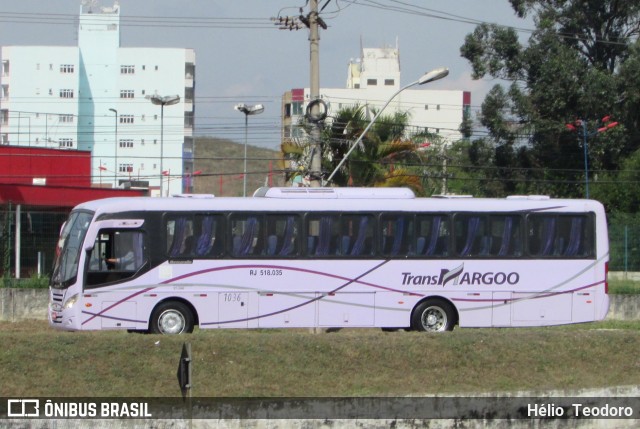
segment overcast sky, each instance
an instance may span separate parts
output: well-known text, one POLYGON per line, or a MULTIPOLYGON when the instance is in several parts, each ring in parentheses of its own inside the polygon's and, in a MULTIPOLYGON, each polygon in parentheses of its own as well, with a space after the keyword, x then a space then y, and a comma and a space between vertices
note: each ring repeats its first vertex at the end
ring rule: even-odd
MULTIPOLYGON (((281 96, 287 89, 309 87, 309 45, 307 28, 297 31, 279 30, 270 17, 300 15, 299 7, 304 7, 304 15, 309 10, 305 0, 121 0, 121 47, 169 47, 194 48, 196 56, 196 133, 243 140, 244 115, 232 109, 236 103, 265 104, 265 113, 250 119, 250 144, 276 148, 279 143, 281 96)), ((472 91, 472 106, 478 107, 487 91, 495 82, 487 80, 472 81, 468 62, 460 57, 460 47, 479 21, 532 29, 532 24, 516 18, 507 0, 320 0, 321 15, 329 27, 320 34, 320 87, 345 87, 349 60, 359 56, 360 46, 371 48, 399 45, 402 84, 410 83, 429 70, 442 66, 450 68, 450 77, 429 85, 429 89, 450 89, 472 91)), ((79 14, 81 0, 0 0, 0 45, 61 45, 72 46, 77 44, 77 23, 74 19, 79 14)), ((98 5, 111 6, 114 0, 99 0, 98 5)), ((522 31, 520 36, 526 39, 529 33, 522 31)))

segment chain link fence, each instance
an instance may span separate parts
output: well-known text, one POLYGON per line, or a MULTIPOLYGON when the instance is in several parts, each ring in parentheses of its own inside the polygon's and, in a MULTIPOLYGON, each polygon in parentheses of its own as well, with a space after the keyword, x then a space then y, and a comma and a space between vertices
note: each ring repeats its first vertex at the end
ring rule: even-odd
POLYGON ((15 259, 16 233, 16 225, 19 225, 20 233, 20 279, 36 279, 50 274, 52 269, 56 246, 61 226, 66 219, 70 210, 66 208, 22 206, 18 212, 15 204, 1 204, 0 209, 0 274, 2 278, 0 286, 9 287, 16 287, 16 263, 15 259), (17 218, 19 212, 20 219, 17 218))
POLYGON ((635 272, 640 272, 640 224, 631 224, 627 222, 620 222, 612 221, 609 227, 610 257, 609 271, 635 272))

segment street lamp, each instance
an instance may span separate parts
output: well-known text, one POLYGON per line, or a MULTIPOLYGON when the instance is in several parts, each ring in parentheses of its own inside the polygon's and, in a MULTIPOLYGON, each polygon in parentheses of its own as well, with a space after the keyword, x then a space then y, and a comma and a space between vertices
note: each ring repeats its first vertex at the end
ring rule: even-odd
POLYGON ((115 185, 117 188, 118 184, 117 182, 118 178, 117 177, 119 169, 118 164, 118 145, 119 147, 118 140, 118 111, 115 109, 111 108, 108 110, 114 113, 115 125, 115 132, 114 136, 115 144, 115 167, 114 169, 116 173, 115 174, 115 185))
POLYGON ((421 85, 435 81, 444 78, 449 74, 449 70, 446 68, 438 68, 424 74, 421 78, 401 88, 393 94, 376 114, 345 155, 338 165, 329 176, 326 181, 323 180, 322 185, 325 186, 330 183, 333 177, 346 161, 349 156, 357 146, 384 110, 397 95, 406 89, 416 85, 421 85))
POLYGON ((160 196, 164 195, 163 194, 163 180, 162 176, 163 168, 163 125, 164 107, 170 105, 174 105, 180 102, 180 95, 160 96, 156 94, 149 96, 144 97, 148 99, 155 105, 161 105, 161 138, 160 161, 160 196))
POLYGON ((584 155, 585 175, 585 195, 587 200, 589 197, 589 189, 588 166, 588 137, 593 137, 600 133, 604 132, 618 125, 618 122, 611 122, 610 116, 605 116, 602 120, 603 126, 589 133, 587 131, 587 121, 578 119, 572 124, 566 124, 566 128, 572 131, 576 131, 576 126, 582 127, 582 131, 584 155))
POLYGON ((237 104, 234 109, 241 112, 245 115, 245 131, 244 154, 243 183, 243 197, 246 197, 247 175, 247 157, 248 117, 250 115, 256 115, 264 112, 264 106, 260 104, 249 106, 245 104, 237 104))

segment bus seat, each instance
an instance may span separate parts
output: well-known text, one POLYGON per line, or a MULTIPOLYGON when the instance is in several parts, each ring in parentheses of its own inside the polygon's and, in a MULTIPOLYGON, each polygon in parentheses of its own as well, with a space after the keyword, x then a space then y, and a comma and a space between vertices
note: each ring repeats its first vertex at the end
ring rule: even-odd
POLYGON ((491 237, 486 236, 481 238, 481 246, 479 251, 479 255, 482 256, 487 256, 490 254, 492 242, 492 237, 491 237))
POLYGON ((266 254, 271 256, 276 254, 276 250, 278 238, 276 235, 269 235, 267 239, 267 245, 266 254))
POLYGON ((237 255, 236 256, 240 253, 242 238, 240 235, 234 235, 233 240, 233 255, 237 255))
POLYGON ((307 254, 311 255, 314 253, 315 247, 316 236, 308 236, 307 239, 307 254))
POLYGON ((416 254, 418 255, 422 255, 423 253, 426 242, 426 238, 424 236, 420 236, 419 238, 418 236, 416 247, 416 254))
POLYGON ((347 255, 349 252, 351 238, 352 237, 344 235, 346 236, 342 236, 340 244, 340 254, 343 255, 347 255))

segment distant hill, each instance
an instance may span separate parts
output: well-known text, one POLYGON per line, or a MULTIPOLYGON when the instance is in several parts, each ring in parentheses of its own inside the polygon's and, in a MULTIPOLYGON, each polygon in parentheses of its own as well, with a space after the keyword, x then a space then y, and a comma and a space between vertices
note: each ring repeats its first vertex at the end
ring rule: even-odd
MULTIPOLYGON (((194 178, 194 189, 196 193, 209 193, 218 196, 242 196, 243 190, 243 182, 244 144, 234 142, 230 140, 211 137, 197 137, 195 141, 194 156, 194 171, 200 170, 202 173, 194 178)), ((284 177, 280 171, 281 165, 279 151, 247 145, 247 195, 251 196, 256 189, 268 183, 271 176, 272 186, 284 186, 284 177)))

